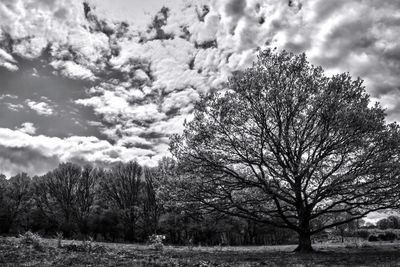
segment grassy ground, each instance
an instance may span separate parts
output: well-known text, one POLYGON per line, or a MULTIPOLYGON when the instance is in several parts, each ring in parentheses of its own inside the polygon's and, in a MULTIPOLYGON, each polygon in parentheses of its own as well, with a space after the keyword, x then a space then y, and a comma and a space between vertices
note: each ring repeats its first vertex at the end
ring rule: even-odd
POLYGON ((0 238, 0 266, 205 266, 311 266, 400 266, 400 243, 328 244, 321 244, 313 246, 319 251, 308 255, 301 255, 291 252, 295 246, 247 247, 178 247, 166 246, 163 251, 156 251, 148 246, 142 245, 95 243, 83 245, 81 241, 62 241, 60 248, 55 239, 41 239, 39 247, 27 244, 22 244, 18 238, 0 238))

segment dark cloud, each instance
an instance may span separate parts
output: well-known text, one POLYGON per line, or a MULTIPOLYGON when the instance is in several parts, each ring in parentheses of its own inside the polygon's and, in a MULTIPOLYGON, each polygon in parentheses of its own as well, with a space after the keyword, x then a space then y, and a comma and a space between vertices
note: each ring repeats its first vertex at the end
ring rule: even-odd
POLYGON ((239 17, 244 15, 245 13, 246 3, 247 5, 246 0, 229 0, 225 7, 225 11, 229 17, 230 16, 239 17))
POLYGON ((28 173, 32 175, 38 174, 42 174, 53 168, 59 164, 59 159, 55 156, 48 157, 44 156, 40 150, 35 150, 25 147, 5 147, 0 145, 0 163, 1 167, 0 172, 8 176, 12 176, 19 172, 24 172, 28 173))

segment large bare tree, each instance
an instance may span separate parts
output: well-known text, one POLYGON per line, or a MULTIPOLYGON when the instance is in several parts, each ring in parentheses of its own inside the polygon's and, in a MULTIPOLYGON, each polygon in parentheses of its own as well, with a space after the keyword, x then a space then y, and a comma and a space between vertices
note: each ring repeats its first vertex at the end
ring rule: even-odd
POLYGON ((304 54, 300 55, 267 50, 260 52, 257 63, 243 72, 235 73, 228 83, 227 89, 219 93, 212 93, 202 99, 195 109, 194 119, 185 125, 185 133, 172 137, 171 150, 180 163, 182 196, 225 213, 276 226, 291 229, 299 234, 298 251, 312 251, 311 236, 328 228, 334 227, 362 217, 373 211, 394 207, 399 203, 399 159, 400 137, 398 124, 385 124, 385 112, 380 106, 371 104, 360 79, 353 80, 348 73, 327 77, 321 68, 309 64, 304 54), (335 214, 346 214, 346 216, 332 216, 335 214))

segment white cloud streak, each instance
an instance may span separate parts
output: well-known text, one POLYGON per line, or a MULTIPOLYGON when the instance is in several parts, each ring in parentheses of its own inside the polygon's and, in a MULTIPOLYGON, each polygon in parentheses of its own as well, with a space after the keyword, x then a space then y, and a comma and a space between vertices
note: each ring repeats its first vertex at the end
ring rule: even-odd
POLYGON ((55 113, 54 110, 48 103, 44 102, 38 102, 28 99, 25 102, 29 107, 31 109, 38 113, 36 114, 47 116, 53 115, 55 113))

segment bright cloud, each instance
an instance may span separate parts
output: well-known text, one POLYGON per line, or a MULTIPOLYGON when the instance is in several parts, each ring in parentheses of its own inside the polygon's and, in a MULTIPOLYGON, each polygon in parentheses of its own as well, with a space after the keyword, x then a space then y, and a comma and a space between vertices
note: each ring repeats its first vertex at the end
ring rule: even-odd
POLYGON ((37 129, 36 128, 33 123, 29 122, 24 122, 23 124, 22 122, 20 129, 19 127, 18 131, 28 134, 33 135, 35 134, 37 129))
POLYGON ((30 108, 35 111, 40 115, 49 116, 53 114, 54 114, 54 110, 48 103, 44 102, 38 102, 28 99, 25 102, 29 107, 30 108))

